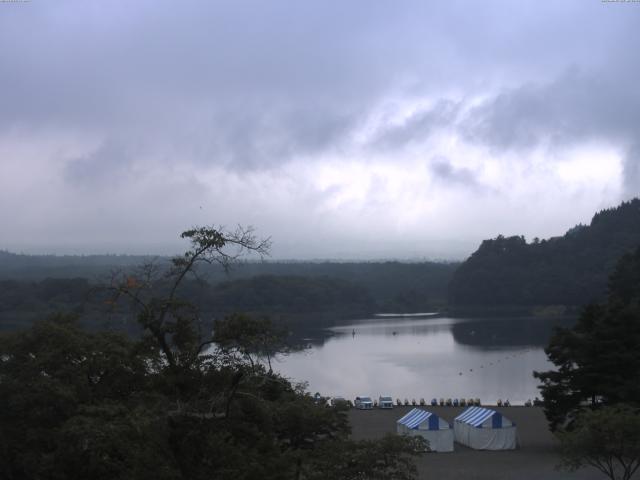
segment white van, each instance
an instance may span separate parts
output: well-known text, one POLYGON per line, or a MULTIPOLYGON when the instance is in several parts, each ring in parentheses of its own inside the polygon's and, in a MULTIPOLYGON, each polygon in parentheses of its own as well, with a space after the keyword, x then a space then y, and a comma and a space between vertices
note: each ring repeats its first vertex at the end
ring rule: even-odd
POLYGON ((378 404, 379 408, 384 409, 392 409, 393 407, 393 401, 392 397, 386 396, 380 396, 379 399, 378 404))
POLYGON ((360 409, 372 409, 373 407, 373 402, 371 398, 369 397, 359 397, 359 396, 355 398, 355 403, 354 401, 355 408, 360 409))

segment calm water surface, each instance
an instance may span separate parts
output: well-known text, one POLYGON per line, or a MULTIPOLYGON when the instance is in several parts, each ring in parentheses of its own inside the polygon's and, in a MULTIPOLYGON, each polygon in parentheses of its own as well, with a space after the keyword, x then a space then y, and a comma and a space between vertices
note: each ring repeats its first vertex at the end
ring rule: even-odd
POLYGON ((569 326, 573 320, 527 319, 488 319, 422 318, 390 318, 386 317, 361 320, 331 328, 326 332, 329 337, 312 341, 309 349, 280 358, 274 367, 287 377, 297 381, 309 381, 309 391, 352 398, 358 395, 366 395, 376 398, 381 395, 412 399, 450 397, 480 398, 484 403, 494 403, 498 398, 507 399, 516 404, 538 396, 537 382, 532 375, 533 370, 547 370, 552 368, 543 351, 555 325, 569 326))

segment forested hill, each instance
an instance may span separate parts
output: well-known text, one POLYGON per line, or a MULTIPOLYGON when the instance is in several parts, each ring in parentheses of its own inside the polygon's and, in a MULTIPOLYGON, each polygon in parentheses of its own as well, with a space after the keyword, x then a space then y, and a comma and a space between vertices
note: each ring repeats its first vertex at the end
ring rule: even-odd
POLYGON ((0 250, 0 280, 42 280, 48 278, 86 278, 93 281, 107 276, 114 269, 130 268, 152 260, 156 257, 137 255, 35 255, 17 254, 4 250, 0 250))
MULTIPOLYGON (((183 285, 182 298, 193 303, 210 315, 222 315, 234 311, 249 312, 274 316, 315 314, 354 317, 379 312, 423 312, 443 309, 446 303, 447 286, 458 264, 429 262, 404 263, 400 262, 248 262, 235 265, 227 276, 219 266, 203 265, 198 277, 205 282, 188 281, 183 285)), ((110 272, 119 270, 135 276, 139 265, 154 259, 160 267, 169 262, 168 258, 125 256, 38 256, 20 255, 0 251, 0 330, 29 325, 35 318, 43 318, 55 312, 75 312, 89 319, 98 318, 105 307, 101 298, 91 294, 109 283, 110 272)))
POLYGON ((608 278, 620 257, 640 246, 640 200, 636 198, 617 207, 601 211, 594 215, 590 225, 578 225, 570 230, 563 236, 529 243, 521 236, 505 237, 501 235, 494 239, 483 241, 479 248, 455 272, 449 287, 449 304, 454 309, 520 306, 540 306, 553 305, 580 306, 592 301, 600 301, 605 297, 608 278))

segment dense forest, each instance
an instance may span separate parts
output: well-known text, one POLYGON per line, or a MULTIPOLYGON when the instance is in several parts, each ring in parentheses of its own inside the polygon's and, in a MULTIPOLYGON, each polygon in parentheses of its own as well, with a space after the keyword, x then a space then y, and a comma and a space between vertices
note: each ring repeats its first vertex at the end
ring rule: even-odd
MULTIPOLYGON (((227 479, 358 480, 364 478, 413 480, 417 470, 411 458, 427 447, 423 440, 389 435, 380 440, 353 441, 350 437, 350 429, 344 407, 328 408, 305 391, 304 385, 293 384, 272 370, 270 357, 286 350, 286 333, 268 320, 236 314, 217 321, 213 332, 200 329, 200 311, 181 295, 181 284, 202 264, 228 260, 221 248, 230 243, 248 250, 262 251, 263 244, 250 235, 230 236, 204 227, 185 232, 194 248, 171 260, 172 267, 160 276, 117 275, 110 284, 103 298, 116 303, 121 299, 142 332, 135 338, 114 331, 90 332, 79 327, 75 315, 61 315, 34 323, 30 328, 0 334, 0 479, 57 479, 148 479, 161 480, 227 479)), ((46 301, 50 284, 44 281, 37 290, 46 301)), ((84 282, 78 281, 76 285, 81 292, 84 282)))
MULTIPOLYGON (((448 311, 454 314, 530 313, 533 308, 556 314, 564 312, 563 307, 575 307, 604 299, 608 276, 619 258, 640 244, 640 200, 634 199, 617 207, 596 213, 589 225, 579 225, 569 230, 564 236, 528 242, 521 236, 503 237, 487 240, 463 263, 413 262, 243 262, 236 265, 228 272, 206 265, 202 267, 198 278, 183 282, 181 294, 211 319, 236 311, 242 311, 311 324, 320 316, 339 318, 363 316, 378 312, 399 312, 448 311)), ((30 324, 34 318, 55 312, 72 312, 80 315, 85 326, 104 326, 107 309, 99 292, 107 285, 114 272, 135 274, 141 265, 153 263, 160 270, 171 268, 169 258, 119 255, 71 256, 31 256, 0 251, 0 329, 9 329, 30 324)))
POLYGON ((590 225, 578 225, 566 232, 565 236, 527 242, 523 236, 505 237, 501 235, 494 239, 483 241, 478 250, 457 269, 449 286, 449 302, 454 311, 462 312, 476 308, 561 305, 568 306, 578 306, 603 299, 606 293, 608 277, 621 257, 640 245, 640 199, 634 199, 615 208, 601 211, 594 215, 590 225))
MULTIPOLYGON (((459 263, 453 262, 400 262, 396 261, 368 262, 243 261, 237 264, 229 271, 225 272, 212 266, 202 268, 201 276, 207 283, 212 284, 261 276, 326 277, 356 285, 365 289, 375 299, 377 307, 388 311, 395 308, 416 310, 443 305, 446 301, 448 282, 459 263)), ((0 251, 0 280, 19 280, 27 282, 37 282, 47 279, 86 279, 93 284, 105 282, 114 270, 132 271, 143 263, 153 262, 161 267, 169 265, 169 257, 121 255, 59 256, 49 255, 26 255, 0 251)))
MULTIPOLYGON (((319 317, 345 318, 370 315, 375 312, 417 312, 443 308, 446 297, 446 286, 457 264, 423 262, 419 263, 386 262, 382 263, 358 263, 249 262, 236 265, 227 273, 204 264, 198 278, 183 282, 180 287, 182 296, 201 310, 206 324, 236 310, 282 318, 288 323, 320 323, 319 317)), ((15 255, 3 251, 0 259, 0 317, 0 329, 9 330, 30 324, 34 319, 56 312, 77 313, 85 327, 104 327, 109 323, 123 325, 120 321, 114 323, 113 319, 126 310, 105 304, 103 293, 113 272, 135 275, 141 265, 153 261, 160 270, 169 268, 168 258, 122 256, 64 257, 15 255)), ((124 329, 135 328, 136 322, 127 322, 124 329)))

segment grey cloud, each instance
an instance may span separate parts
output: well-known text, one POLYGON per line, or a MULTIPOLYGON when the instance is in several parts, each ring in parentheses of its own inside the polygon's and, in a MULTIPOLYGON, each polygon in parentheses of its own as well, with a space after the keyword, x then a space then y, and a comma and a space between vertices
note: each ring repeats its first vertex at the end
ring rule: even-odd
POLYGON ((626 154, 626 161, 624 167, 624 177, 626 193, 630 196, 640 196, 640 141, 636 141, 628 150, 626 154))
MULTIPOLYGON (((287 161, 291 155, 334 148, 383 96, 395 92, 407 77, 417 94, 440 95, 443 88, 483 89, 478 80, 493 75, 498 62, 500 74, 516 81, 522 69, 553 70, 566 61, 567 53, 581 63, 603 53, 584 54, 585 49, 616 41, 610 24, 628 23, 629 14, 604 17, 581 2, 567 2, 562 10, 533 0, 524 2, 527 14, 505 2, 488 1, 474 9, 466 2, 408 2, 401 6, 382 3, 374 6, 368 1, 342 2, 187 2, 179 6, 173 1, 114 1, 107 4, 60 0, 4 11, 0 21, 0 40, 7 45, 20 38, 19 47, 0 51, 2 106, 0 124, 97 130, 107 136, 123 136, 123 132, 136 131, 150 139, 184 136, 190 143, 181 148, 194 148, 211 161, 252 168, 287 161), (519 31, 527 32, 513 42, 503 40, 519 31)), ((382 132, 379 147, 387 148, 426 135, 436 124, 451 121, 451 105, 441 104, 431 112, 423 112, 401 127, 382 132)))
POLYGON ((447 157, 439 156, 432 159, 430 163, 430 171, 436 180, 445 183, 450 186, 458 186, 473 190, 482 191, 488 190, 490 188, 484 185, 478 180, 475 172, 467 168, 454 166, 447 157))
MULTIPOLYGON (((40 134, 51 137, 107 140, 94 151, 69 161, 63 173, 66 184, 94 190, 113 188, 113 195, 141 197, 137 205, 166 209, 182 201, 198 205, 203 191, 222 190, 223 185, 195 187, 201 167, 212 164, 232 173, 231 187, 252 170, 273 169, 275 179, 278 166, 296 158, 338 151, 347 162, 351 136, 387 99, 440 99, 433 108, 416 113, 402 124, 381 129, 368 149, 378 149, 387 162, 403 163, 403 145, 418 146, 440 129, 448 129, 483 147, 522 151, 539 144, 554 147, 594 140, 612 142, 628 153, 625 172, 627 190, 638 189, 638 130, 640 58, 637 54, 639 7, 570 0, 559 2, 485 0, 481 2, 408 0, 402 4, 364 0, 308 2, 289 0, 273 2, 238 0, 227 1, 115 0, 107 2, 55 0, 0 7, 0 73, 0 131, 23 135, 27 142, 37 142, 40 134), (171 181, 174 165, 187 180, 174 186, 174 196, 137 190, 137 167, 141 157, 155 177, 171 181), (469 103, 456 99, 487 97, 486 101, 469 112, 469 103)), ((434 159, 430 173, 442 184, 483 192, 477 173, 463 169, 448 159, 434 159)), ((246 202, 240 207, 231 188, 217 202, 220 211, 240 220, 268 195, 269 186, 253 185, 239 194, 246 202)), ((322 199, 299 200, 303 193, 297 189, 286 203, 286 214, 300 218, 300 231, 313 231, 312 225, 302 225, 322 199)), ((327 250, 341 229, 327 226, 327 250)), ((79 197, 89 210, 99 201, 90 194, 79 197)), ((65 232, 70 231, 63 216, 50 219, 65 232)), ((132 219, 130 210, 113 212, 113 218, 132 219)), ((59 195, 74 203, 74 190, 59 195)), ((181 211, 173 216, 176 225, 185 219, 181 211)), ((43 151, 41 159, 56 156, 54 151, 43 151)), ((160 214, 155 224, 165 225, 167 218, 160 214)), ((110 198, 104 202, 104 211, 113 208, 110 198)), ((264 229, 279 225, 273 218, 264 229)), ((105 235, 115 228, 105 224, 105 235)), ((56 240, 66 242, 63 232, 56 240)))
POLYGON ((461 129, 469 139, 500 148, 527 148, 546 142, 553 144, 568 144, 588 138, 605 138, 618 141, 628 138, 631 132, 635 132, 640 122, 640 98, 636 92, 627 90, 610 72, 593 72, 585 73, 572 69, 552 82, 543 84, 528 84, 504 92, 474 108, 462 124, 461 129))
POLYGON ((201 157, 202 162, 218 162, 233 170, 256 169, 270 168, 285 163, 295 157, 318 153, 341 146, 356 122, 356 117, 349 112, 336 109, 326 110, 319 106, 313 109, 277 109, 261 111, 257 110, 252 115, 235 112, 223 112, 210 124, 211 133, 210 140, 201 157))
POLYGON ((543 84, 529 84, 503 92, 471 110, 459 126, 459 130, 468 140, 502 150, 524 151, 533 147, 542 146, 550 148, 572 146, 584 141, 600 141, 615 146, 625 153, 625 164, 624 168, 626 196, 640 194, 640 184, 637 180, 640 130, 640 95, 630 79, 640 75, 640 64, 626 64, 623 69, 616 69, 586 73, 573 69, 551 82, 543 84))
POLYGON ((132 158, 129 152, 121 145, 116 142, 110 140, 103 143, 94 151, 89 154, 79 158, 72 159, 65 165, 64 176, 65 180, 72 185, 90 189, 101 188, 111 188, 116 187, 127 178, 127 172, 132 162, 132 158))
POLYGON ((420 110, 409 117, 402 124, 387 126, 377 133, 371 143, 372 148, 378 148, 393 149, 404 146, 413 142, 419 142, 424 141, 430 137, 434 132, 441 128, 451 126, 456 120, 461 104, 457 102, 447 99, 440 99, 434 106, 428 109, 420 110))

